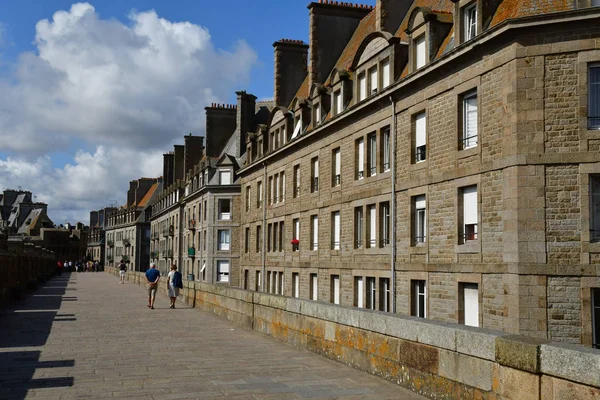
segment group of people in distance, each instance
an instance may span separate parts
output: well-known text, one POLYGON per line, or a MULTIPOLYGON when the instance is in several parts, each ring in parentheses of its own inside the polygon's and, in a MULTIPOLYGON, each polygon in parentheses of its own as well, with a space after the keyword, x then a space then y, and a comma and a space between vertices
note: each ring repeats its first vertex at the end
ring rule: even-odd
POLYGON ((83 260, 74 262, 72 261, 67 261, 57 260, 57 272, 59 276, 63 271, 72 272, 98 272, 102 270, 102 266, 99 261, 95 261, 89 260, 87 261, 83 260))
MULTIPOLYGON (((177 270, 177 266, 172 264, 166 280, 166 288, 168 292, 168 296, 170 297, 170 308, 175 309, 176 298, 178 297, 183 286, 182 274, 177 270)), ((156 267, 155 263, 151 263, 149 268, 146 272, 146 283, 148 294, 148 308, 154 309, 155 298, 161 276, 159 271, 156 267)), ((127 268, 125 263, 121 261, 118 268, 120 273, 119 281, 122 285, 125 279, 127 268)))

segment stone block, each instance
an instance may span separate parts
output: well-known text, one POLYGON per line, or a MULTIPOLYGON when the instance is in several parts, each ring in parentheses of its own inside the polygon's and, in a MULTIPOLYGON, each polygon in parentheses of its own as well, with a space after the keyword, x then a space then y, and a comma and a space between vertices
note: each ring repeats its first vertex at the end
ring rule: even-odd
POLYGON ((353 327, 360 327, 360 320, 361 310, 357 309, 347 309, 339 314, 339 323, 345 325, 353 327))
POLYGON ((600 351, 583 347, 584 346, 553 343, 541 345, 540 354, 541 372, 545 374, 570 380, 576 382, 597 387, 600 387, 600 351))
POLYGON ((596 400, 600 398, 600 388, 595 388, 575 383, 558 378, 543 375, 541 378, 541 400, 561 400, 566 399, 589 400, 596 400))
POLYGON ((423 372, 427 372, 433 374, 437 374, 439 369, 439 350, 434 347, 404 340, 398 340, 398 362, 404 366, 416 369, 423 372))
POLYGON ((417 330, 410 319, 395 315, 390 315, 383 317, 386 323, 385 334, 393 337, 410 341, 417 342, 417 330))
POLYGON ((359 321, 359 328, 368 331, 379 333, 385 333, 385 321, 379 313, 368 310, 360 310, 359 321))
POLYGON ((456 329, 456 351, 459 353, 481 358, 486 359, 491 361, 495 361, 495 348, 496 338, 510 335, 506 333, 478 328, 465 326, 458 326, 456 329))
POLYGON ((540 344, 550 343, 549 341, 541 339, 533 338, 517 335, 509 335, 496 338, 495 345, 495 358, 498 363, 505 366, 525 371, 536 373, 540 372, 539 360, 540 344))
POLYGON ((417 341, 421 343, 444 349, 455 351, 456 349, 456 325, 437 321, 428 321, 422 322, 413 320, 410 324, 414 324, 417 331, 417 341))
POLYGON ((522 400, 539 399, 540 393, 540 376, 538 375, 495 364, 493 370, 493 376, 492 391, 496 394, 508 399, 515 400, 522 400))
POLYGON ((490 361, 468 356, 451 351, 443 350, 439 350, 439 376, 467 385, 486 391, 492 391, 492 380, 494 363, 490 361))
POLYGON ((288 298, 287 301, 286 311, 293 313, 300 314, 304 303, 306 303, 306 301, 295 298, 288 298))

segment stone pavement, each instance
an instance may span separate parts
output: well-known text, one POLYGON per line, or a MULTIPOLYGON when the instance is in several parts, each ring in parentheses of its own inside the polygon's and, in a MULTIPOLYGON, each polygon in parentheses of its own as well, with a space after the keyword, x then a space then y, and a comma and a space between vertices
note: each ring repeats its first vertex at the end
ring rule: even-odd
POLYGON ((54 278, 25 300, 0 313, 0 399, 42 398, 47 400, 80 398, 175 399, 399 399, 415 400, 421 397, 396 385, 312 353, 297 349, 256 332, 248 331, 214 315, 186 307, 170 310, 167 297, 158 296, 155 311, 146 307, 147 296, 144 288, 130 283, 118 284, 117 278, 104 273, 73 273, 54 278))

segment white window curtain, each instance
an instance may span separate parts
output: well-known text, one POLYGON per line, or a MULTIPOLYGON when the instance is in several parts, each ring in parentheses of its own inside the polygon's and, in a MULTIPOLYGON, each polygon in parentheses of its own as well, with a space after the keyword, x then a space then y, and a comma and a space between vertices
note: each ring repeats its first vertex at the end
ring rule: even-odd
POLYGON ((472 94, 464 97, 464 123, 463 121, 464 127, 463 147, 468 148, 473 147, 477 145, 478 125, 478 115, 477 94, 472 94))
POLYGON ((311 277, 311 284, 312 288, 311 299, 313 300, 317 300, 318 298, 318 278, 317 274, 312 274, 311 277))
POLYGON ((478 289, 478 285, 474 283, 468 284, 463 284, 464 314, 464 324, 469 326, 479 327, 479 304, 478 289))
POLYGON ((415 47, 415 68, 418 69, 426 65, 426 45, 425 36, 424 34, 415 39, 414 43, 415 47))
POLYGON ((377 93, 378 89, 378 72, 376 67, 369 71, 369 81, 371 93, 369 94, 373 94, 377 93))
POLYGON ((364 175, 364 141, 361 137, 358 142, 358 163, 357 167, 358 175, 358 179, 362 179, 364 175))
POLYGON ((356 294, 357 298, 356 301, 356 305, 359 309, 364 307, 364 303, 363 299, 364 297, 364 293, 363 278, 361 277, 357 277, 356 280, 356 294))
POLYGON ((369 135, 368 139, 369 157, 368 164, 369 162, 369 176, 373 176, 376 175, 377 167, 376 168, 377 159, 377 155, 376 134, 371 134, 373 135, 369 135))
POLYGON ((219 230, 219 250, 229 250, 230 248, 230 231, 228 230, 219 230))
POLYGON ((341 177, 341 153, 340 148, 335 149, 334 158, 334 165, 335 183, 336 185, 340 183, 340 181, 339 177, 341 177))
POLYGON ((280 190, 281 188, 281 196, 280 200, 283 202, 285 199, 285 192, 286 190, 285 185, 286 181, 285 174, 283 171, 280 175, 281 183, 280 190))
POLYGON ((390 71, 390 64, 389 59, 387 59, 383 61, 382 66, 382 88, 389 86, 391 80, 390 71))
POLYGON ((334 99, 336 107, 336 114, 340 114, 343 110, 343 100, 341 92, 341 90, 334 93, 334 99))
POLYGON ((415 197, 415 240, 417 243, 421 243, 425 242, 426 232, 426 195, 420 195, 415 197))
POLYGON ((376 234, 377 228, 376 213, 376 209, 375 205, 372 205, 368 207, 369 215, 369 247, 374 248, 372 247, 376 247, 376 234))
POLYGON ((478 224, 478 214, 477 191, 477 185, 466 187, 463 190, 463 219, 464 225, 478 224))
POLYGON ((317 178, 319 177, 319 163, 318 159, 315 159, 314 162, 314 177, 317 178))
POLYGON ((333 276, 332 281, 333 279, 333 303, 336 304, 340 304, 340 280, 339 276, 335 275, 337 276, 333 276))
POLYGON ((294 239, 295 239, 299 240, 300 236, 300 223, 299 219, 295 219, 294 222, 294 239))
POLYGON ((359 101, 365 100, 364 99, 368 96, 366 95, 367 89, 367 83, 366 76, 364 73, 359 76, 359 101))
POLYGON ((231 172, 229 171, 220 171, 220 184, 223 185, 227 185, 231 184, 231 172))
POLYGON ((218 281, 221 282, 228 282, 229 280, 229 261, 217 261, 218 277, 218 281))
POLYGON ((317 217, 316 215, 312 217, 312 249, 314 250, 318 250, 318 215, 317 217))
POLYGON ((298 273, 294 273, 293 276, 293 297, 299 298, 299 275, 298 273))
POLYGON ((321 110, 320 103, 316 105, 315 112, 315 119, 317 124, 321 122, 321 110))
POLYGON ((425 155, 423 151, 426 145, 426 113, 424 112, 419 114, 415 118, 415 153, 417 157, 416 160, 417 162, 425 160, 425 155))
POLYGON ((333 240, 333 249, 335 250, 339 250, 340 248, 340 234, 341 224, 340 215, 339 211, 333 214, 334 231, 333 240))

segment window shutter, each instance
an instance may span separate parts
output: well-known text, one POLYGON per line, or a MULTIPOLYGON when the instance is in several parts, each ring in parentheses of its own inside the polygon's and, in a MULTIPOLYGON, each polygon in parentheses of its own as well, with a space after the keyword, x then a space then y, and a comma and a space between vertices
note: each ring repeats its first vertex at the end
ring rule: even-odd
POLYGON ((386 60, 382 63, 382 87, 384 88, 388 86, 389 86, 391 78, 390 73, 390 64, 389 60, 390 59, 386 60))
POLYGON ((423 35, 415 39, 416 59, 416 64, 415 62, 416 69, 423 67, 426 63, 426 45, 425 36, 423 35))
POLYGON ((358 142, 358 170, 359 172, 363 172, 364 168, 364 141, 365 140, 361 139, 358 142))
MULTIPOLYGON (((334 242, 340 244, 340 214, 341 213, 338 212, 334 213, 334 242)), ((338 244, 338 249, 339 247, 339 245, 338 244)))
POLYGON ((361 277, 357 277, 356 279, 357 289, 356 287, 357 293, 357 306, 358 308, 362 308, 364 307, 363 300, 363 294, 364 290, 363 283, 363 278, 361 277))
POLYGON ((294 222, 294 239, 298 239, 299 241, 300 235, 300 222, 297 218, 294 222))
POLYGON ((463 190, 463 221, 464 225, 473 224, 478 224, 477 193, 477 186, 475 185, 473 186, 465 187, 463 190))
MULTIPOLYGON (((589 121, 588 126, 592 128, 600 127, 600 65, 596 65, 589 68, 589 92, 588 113, 589 121)), ((596 1, 600 3, 600 0, 596 1)))
POLYGON ((426 207, 426 196, 424 195, 420 195, 415 197, 415 209, 425 209, 426 207))
POLYGON ((341 152, 339 148, 335 150, 335 175, 340 175, 341 173, 341 152))
POLYGON ((417 115, 415 119, 415 144, 417 148, 426 145, 426 113, 424 112, 417 115))
POLYGON ((359 78, 359 100, 362 100, 366 98, 367 86, 366 78, 365 74, 362 74, 359 78))
POLYGON ((312 220, 313 238, 313 248, 314 250, 316 246, 314 245, 318 244, 318 218, 317 216, 313 216, 312 220))
POLYGON ((376 214, 376 207, 374 206, 369 206, 369 220, 370 218, 369 224, 370 228, 369 237, 371 247, 374 247, 376 244, 376 231, 377 227, 376 214))
POLYGON ((477 130, 478 126, 477 111, 477 96, 476 95, 465 98, 464 102, 465 110, 465 138, 471 138, 465 143, 466 147, 471 147, 477 145, 477 130))
POLYGON ((336 105, 336 110, 338 114, 342 112, 343 110, 343 103, 342 98, 341 91, 337 91, 335 95, 336 105))
POLYGON ((317 158, 314 163, 314 177, 317 178, 319 177, 319 162, 317 158))
POLYGON ((375 93, 377 91, 378 87, 378 73, 377 68, 373 68, 373 69, 369 71, 370 79, 370 84, 371 94, 375 93))
POLYGON ((479 309, 478 288, 477 284, 465 284, 463 288, 464 308, 464 324, 470 326, 479 327, 479 309))
POLYGON ((292 140, 296 138, 300 135, 302 127, 302 123, 301 119, 299 119, 294 129, 291 139, 292 140))

